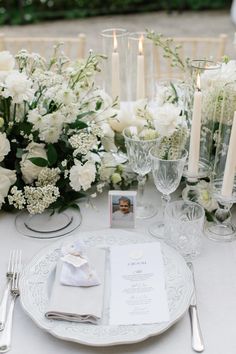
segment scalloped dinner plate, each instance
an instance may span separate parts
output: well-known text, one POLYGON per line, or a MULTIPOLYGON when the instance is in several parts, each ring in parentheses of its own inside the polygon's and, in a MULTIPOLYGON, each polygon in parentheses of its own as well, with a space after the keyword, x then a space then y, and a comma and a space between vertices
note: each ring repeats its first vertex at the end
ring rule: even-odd
POLYGON ((88 247, 100 247, 107 248, 112 245, 119 245, 148 242, 155 242, 150 236, 140 233, 114 229, 106 229, 97 231, 85 232, 81 232, 66 239, 57 241, 39 252, 29 263, 25 268, 22 274, 20 282, 21 297, 21 303, 25 311, 40 328, 61 339, 92 346, 107 346, 132 343, 142 341, 152 336, 157 335, 165 331, 183 316, 188 308, 193 291, 192 275, 183 258, 175 250, 163 243, 161 247, 164 261, 166 289, 170 314, 170 321, 161 323, 137 325, 126 325, 112 326, 108 324, 109 306, 109 266, 107 270, 105 285, 104 306, 102 324, 96 325, 85 323, 78 323, 65 321, 51 320, 47 319, 45 315, 55 274, 55 268, 60 254, 60 250, 62 243, 76 239, 82 239, 88 247))

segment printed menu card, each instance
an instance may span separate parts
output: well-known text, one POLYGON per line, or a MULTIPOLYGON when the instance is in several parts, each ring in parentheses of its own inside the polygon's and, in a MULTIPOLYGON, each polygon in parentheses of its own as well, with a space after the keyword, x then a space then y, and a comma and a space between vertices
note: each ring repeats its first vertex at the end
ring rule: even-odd
POLYGON ((159 242, 147 243, 116 246, 112 246, 110 250, 111 282, 110 315, 109 325, 121 325, 142 324, 157 323, 169 321, 169 311, 166 291, 165 286, 164 265, 161 250, 161 246, 159 242))

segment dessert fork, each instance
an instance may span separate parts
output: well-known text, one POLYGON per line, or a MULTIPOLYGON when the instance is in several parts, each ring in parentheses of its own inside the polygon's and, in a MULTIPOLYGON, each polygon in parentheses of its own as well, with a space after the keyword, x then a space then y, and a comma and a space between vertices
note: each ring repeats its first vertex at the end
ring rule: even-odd
POLYGON ((21 267, 21 251, 19 251, 14 263, 13 270, 12 278, 10 282, 11 286, 10 287, 10 303, 5 324, 4 330, 0 332, 0 353, 4 353, 10 350, 11 346, 11 339, 12 329, 13 315, 15 303, 17 298, 20 294, 19 287, 19 279, 21 267))
POLYGON ((11 250, 10 253, 6 275, 7 281, 4 290, 2 299, 0 303, 0 331, 4 330, 6 318, 7 306, 9 296, 11 287, 11 282, 13 278, 13 273, 18 263, 21 259, 21 251, 19 250, 11 250))

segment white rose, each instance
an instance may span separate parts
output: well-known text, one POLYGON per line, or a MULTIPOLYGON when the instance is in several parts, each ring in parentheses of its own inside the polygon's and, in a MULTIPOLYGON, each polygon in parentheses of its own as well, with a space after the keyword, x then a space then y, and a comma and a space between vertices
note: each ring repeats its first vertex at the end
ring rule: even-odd
POLYGON ((36 179, 41 171, 44 167, 37 166, 30 161, 29 158, 36 157, 40 157, 46 159, 47 159, 47 153, 46 155, 45 145, 43 144, 33 143, 33 142, 28 145, 26 149, 28 152, 22 155, 22 159, 20 163, 21 167, 21 170, 25 183, 30 184, 36 179))
POLYGON ((70 184, 72 188, 76 191, 80 191, 82 189, 85 191, 90 188, 92 183, 95 179, 96 173, 96 168, 94 164, 89 161, 88 161, 83 165, 82 166, 79 162, 70 169, 70 177, 69 175, 70 180, 70 184))
POLYGON ((25 74, 17 71, 13 71, 6 77, 5 82, 5 88, 2 94, 5 98, 12 97, 13 103, 22 103, 25 101, 30 101, 34 98, 33 97, 32 82, 25 74))
POLYGON ((6 134, 4 133, 0 133, 0 162, 3 161, 4 157, 9 153, 10 149, 10 144, 7 138, 6 139, 6 134))
POLYGON ((16 175, 15 171, 14 171, 0 167, 0 208, 1 208, 5 198, 8 194, 11 185, 13 185, 16 181, 16 175))
POLYGON ((133 113, 130 109, 126 108, 123 108, 119 111, 117 111, 117 115, 116 116, 109 119, 109 123, 112 129, 117 132, 121 133, 126 127, 131 126, 139 126, 141 127, 145 125, 145 120, 135 118, 134 114, 133 113))
POLYGON ((176 128, 179 121, 180 109, 172 104, 167 103, 162 106, 157 108, 155 112, 155 114, 154 125, 156 129, 161 136, 168 136, 172 135, 176 128))

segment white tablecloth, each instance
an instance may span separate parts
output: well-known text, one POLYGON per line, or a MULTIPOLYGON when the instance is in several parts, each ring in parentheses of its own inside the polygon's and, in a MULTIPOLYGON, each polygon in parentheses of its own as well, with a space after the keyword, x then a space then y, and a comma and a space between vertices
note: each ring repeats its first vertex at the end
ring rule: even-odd
MULTIPOLYGON (((236 354, 236 242, 228 243, 216 243, 204 238, 204 247, 201 255, 194 261, 200 319, 206 347, 205 354, 236 354)), ((23 311, 19 301, 17 301, 14 317, 12 347, 11 354, 18 354, 116 354, 120 353, 139 354, 188 354, 192 353, 190 337, 190 327, 189 318, 187 313, 182 319, 162 335, 156 336, 136 344, 100 348, 90 347, 57 339, 39 328, 23 311)), ((26 264, 40 249, 55 241, 52 240, 42 240, 25 237, 17 232, 14 223, 15 215, 0 213, 0 284, 1 290, 5 281, 5 274, 10 248, 20 248, 23 252, 23 260, 26 264)), ((94 207, 87 207, 83 204, 81 208, 83 219, 82 224, 75 232, 107 228, 109 224, 109 220, 107 203, 108 199, 107 194, 105 193, 93 200, 94 207)), ((160 195, 151 184, 147 190, 147 195, 156 205, 160 205, 160 195)), ((147 232, 148 225, 155 220, 154 218, 137 222, 137 231, 147 232)))

